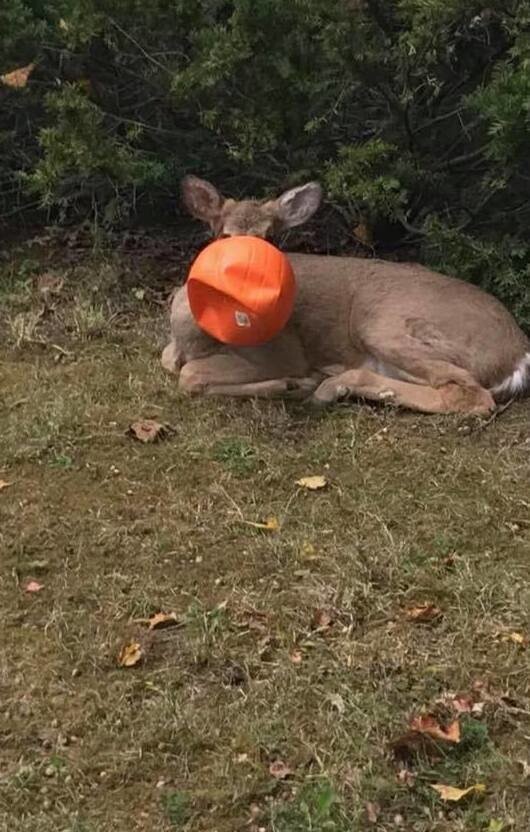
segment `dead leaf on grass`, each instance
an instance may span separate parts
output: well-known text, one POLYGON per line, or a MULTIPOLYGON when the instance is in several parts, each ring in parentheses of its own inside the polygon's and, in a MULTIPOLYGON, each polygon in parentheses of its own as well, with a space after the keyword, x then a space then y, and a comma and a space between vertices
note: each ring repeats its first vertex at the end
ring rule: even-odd
POLYGON ((372 247, 373 241, 373 236, 372 231, 368 225, 364 222, 361 222, 353 227, 353 233, 357 240, 367 247, 372 247))
POLYGON ((313 491, 322 489, 327 486, 327 479, 323 476, 317 475, 315 476, 311 476, 303 477, 295 482, 300 487, 313 491))
POLYGON ((410 721, 409 731, 390 744, 396 756, 405 756, 426 747, 426 743, 436 742, 455 744, 460 743, 460 727, 457 719, 446 728, 441 725, 435 717, 429 714, 414 716, 410 721))
POLYGON ((457 788, 449 785, 441 784, 431 784, 431 788, 439 794, 442 800, 452 802, 458 802, 467 796, 474 794, 484 794, 486 790, 485 784, 476 784, 464 789, 457 788))
POLYGON ((328 630, 332 627, 334 620, 331 611, 323 608, 319 608, 314 613, 312 619, 312 628, 319 631, 324 631, 328 630))
POLYGON ((24 591, 30 593, 37 593, 44 589, 44 585, 35 580, 28 580, 24 586, 24 591))
POLYGON ((518 759, 520 760, 516 760, 521 767, 523 776, 525 779, 530 778, 530 766, 529 762, 523 759, 518 759))
POLYGON ((343 714, 345 710, 345 705, 343 697, 339 694, 335 693, 336 694, 330 694, 327 696, 327 700, 330 704, 332 708, 336 710, 339 715, 343 714))
POLYGON ((411 719, 410 724, 411 730, 421 734, 425 734, 432 738, 443 742, 454 743, 459 743, 461 737, 459 720, 454 720, 448 727, 443 727, 436 718, 429 714, 415 716, 411 719))
POLYGON ((370 824, 377 824, 378 820, 381 810, 380 806, 376 803, 370 802, 366 802, 365 807, 366 811, 367 819, 370 824))
POLYGON ((471 696, 464 694, 460 694, 450 699, 448 703, 458 714, 472 713, 475 705, 473 698, 471 696))
POLYGON ((515 644, 522 647, 527 647, 530 642, 530 639, 528 635, 518 632, 511 632, 509 633, 505 633, 501 635, 501 640, 506 642, 510 641, 515 644))
POLYGON ((300 665, 302 663, 303 659, 303 658, 302 654, 300 650, 294 650, 290 653, 289 658, 292 664, 296 665, 300 665))
POLYGON ((280 760, 274 760, 269 766, 269 771, 270 775, 276 779, 281 780, 288 779, 293 773, 292 769, 284 762, 280 760))
POLYGON ((266 633, 268 629, 268 615, 264 612, 248 606, 234 612, 234 616, 235 622, 239 627, 256 631, 259 633, 266 633))
POLYGON ((400 768, 397 774, 397 778, 399 782, 411 788, 415 783, 416 777, 415 773, 409 769, 405 767, 400 768))
POLYGON ((485 706, 485 702, 475 701, 475 698, 471 694, 461 694, 454 695, 450 694, 437 701, 441 704, 451 708, 459 715, 468 713, 477 716, 482 715, 485 706))
POLYGON ((148 618, 136 619, 136 623, 148 625, 147 626, 149 630, 161 629, 178 625, 182 625, 182 620, 178 618, 177 614, 175 612, 167 613, 159 612, 148 618))
POLYGON ((437 618, 441 615, 441 611, 434 603, 429 602, 409 606, 405 610, 406 618, 410 621, 420 623, 430 622, 437 618))
POLYGON ((279 530, 280 524, 277 518, 273 516, 267 518, 265 522, 244 521, 246 525, 248 525, 254 528, 275 532, 279 530))
POLYGON ((144 657, 144 651, 141 645, 137 640, 124 646, 119 653, 117 660, 119 666, 124 667, 132 667, 138 664, 144 657))
POLYGON ((305 540, 302 545, 300 552, 301 557, 309 560, 313 560, 317 559, 316 556, 316 550, 314 545, 309 541, 305 540))
POLYGON ((172 431, 168 426, 151 419, 146 419, 131 424, 128 429, 127 434, 144 443, 152 443, 168 436, 172 431))
POLYGON ((30 63, 30 64, 0 76, 0 80, 4 85, 14 89, 20 89, 26 86, 30 76, 35 67, 35 63, 30 63))
POLYGON ((11 486, 13 484, 4 480, 0 479, 0 491, 1 491, 11 486))

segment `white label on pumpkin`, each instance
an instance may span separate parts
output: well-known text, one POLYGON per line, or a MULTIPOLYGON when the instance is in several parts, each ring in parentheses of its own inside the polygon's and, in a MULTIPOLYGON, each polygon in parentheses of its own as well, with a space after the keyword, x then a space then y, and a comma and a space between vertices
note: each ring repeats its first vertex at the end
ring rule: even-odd
POLYGON ((237 326, 242 327, 251 327, 251 322, 249 317, 246 313, 242 311, 236 310, 235 313, 235 319, 237 326))

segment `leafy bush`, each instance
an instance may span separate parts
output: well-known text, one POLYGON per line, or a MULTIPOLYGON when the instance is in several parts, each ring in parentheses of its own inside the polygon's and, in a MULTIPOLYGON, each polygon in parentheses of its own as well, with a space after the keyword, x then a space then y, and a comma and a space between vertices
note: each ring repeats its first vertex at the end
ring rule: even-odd
POLYGON ((437 267, 464 276, 496 292, 514 308, 523 323, 530 324, 530 246, 528 242, 530 166, 530 0, 446 0, 150 0, 13 0, 0 13, 0 72, 7 72, 33 60, 37 65, 25 89, 0 89, 0 214, 11 215, 36 201, 62 218, 91 214, 100 222, 113 223, 145 207, 165 211, 174 204, 179 176, 190 171, 209 177, 232 194, 266 194, 313 177, 324 181, 338 222, 345 222, 349 233, 361 221, 374 232, 375 244, 414 244, 418 256, 437 267))

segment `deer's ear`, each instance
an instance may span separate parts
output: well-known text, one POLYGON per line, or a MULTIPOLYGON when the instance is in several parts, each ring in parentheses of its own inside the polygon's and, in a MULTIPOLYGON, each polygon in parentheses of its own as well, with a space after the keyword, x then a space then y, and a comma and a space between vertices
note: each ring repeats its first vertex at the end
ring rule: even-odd
POLYGON ((306 222, 317 211, 322 199, 322 187, 316 182, 311 182, 304 185, 289 190, 282 194, 276 202, 276 216, 278 221, 286 228, 297 226, 306 222))
POLYGON ((181 187, 182 198, 185 206, 188 211, 192 216, 213 226, 219 219, 224 202, 224 198, 214 186, 208 182, 192 175, 188 175, 182 180, 181 187))

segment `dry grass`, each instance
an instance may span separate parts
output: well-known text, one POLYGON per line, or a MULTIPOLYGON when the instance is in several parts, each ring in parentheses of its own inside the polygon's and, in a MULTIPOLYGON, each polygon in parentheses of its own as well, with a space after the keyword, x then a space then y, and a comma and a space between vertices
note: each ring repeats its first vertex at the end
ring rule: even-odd
POLYGON ((0 477, 12 484, 0 492, 1 600, 4 623, 0 669, 2 724, 0 780, 0 828, 16 832, 124 832, 128 830, 354 832, 373 828, 379 832, 496 832, 529 829, 530 648, 499 638, 499 633, 530 633, 528 460, 528 405, 522 402, 482 431, 476 423, 349 406, 318 415, 301 406, 182 399, 157 364, 165 329, 164 308, 133 288, 148 280, 115 262, 95 261, 66 269, 64 290, 45 304, 31 283, 39 262, 26 269, 19 259, 5 266, 2 316, 6 338, 1 372, 0 477), (462 717, 463 742, 434 756, 423 752, 409 764, 416 778, 402 783, 388 742, 405 731, 410 714, 431 708, 446 691, 469 691, 479 679, 490 693, 482 718, 462 717), (127 426, 138 417, 151 417, 174 426, 175 434, 164 442, 145 446, 126 436, 127 426), (429 785, 438 781, 458 786, 486 783, 487 795, 451 806, 441 802, 429 785), (177 612, 184 625, 146 636, 145 626, 133 622, 161 610, 177 612), (433 601, 444 614, 430 625, 410 624, 402 612, 409 603, 433 601), (144 664, 125 670, 115 663, 120 646, 138 636, 146 652, 144 664), (329 488, 309 494, 294 483, 306 474, 325 474, 329 488), (269 764, 277 759, 287 763, 293 775, 282 782, 269 775, 269 764), (280 530, 266 531, 250 525, 275 516, 280 530), (314 628, 318 609, 329 611, 331 627, 314 628), (23 591, 28 578, 45 585, 36 595, 23 591), (377 805, 370 823, 365 804, 377 805))

